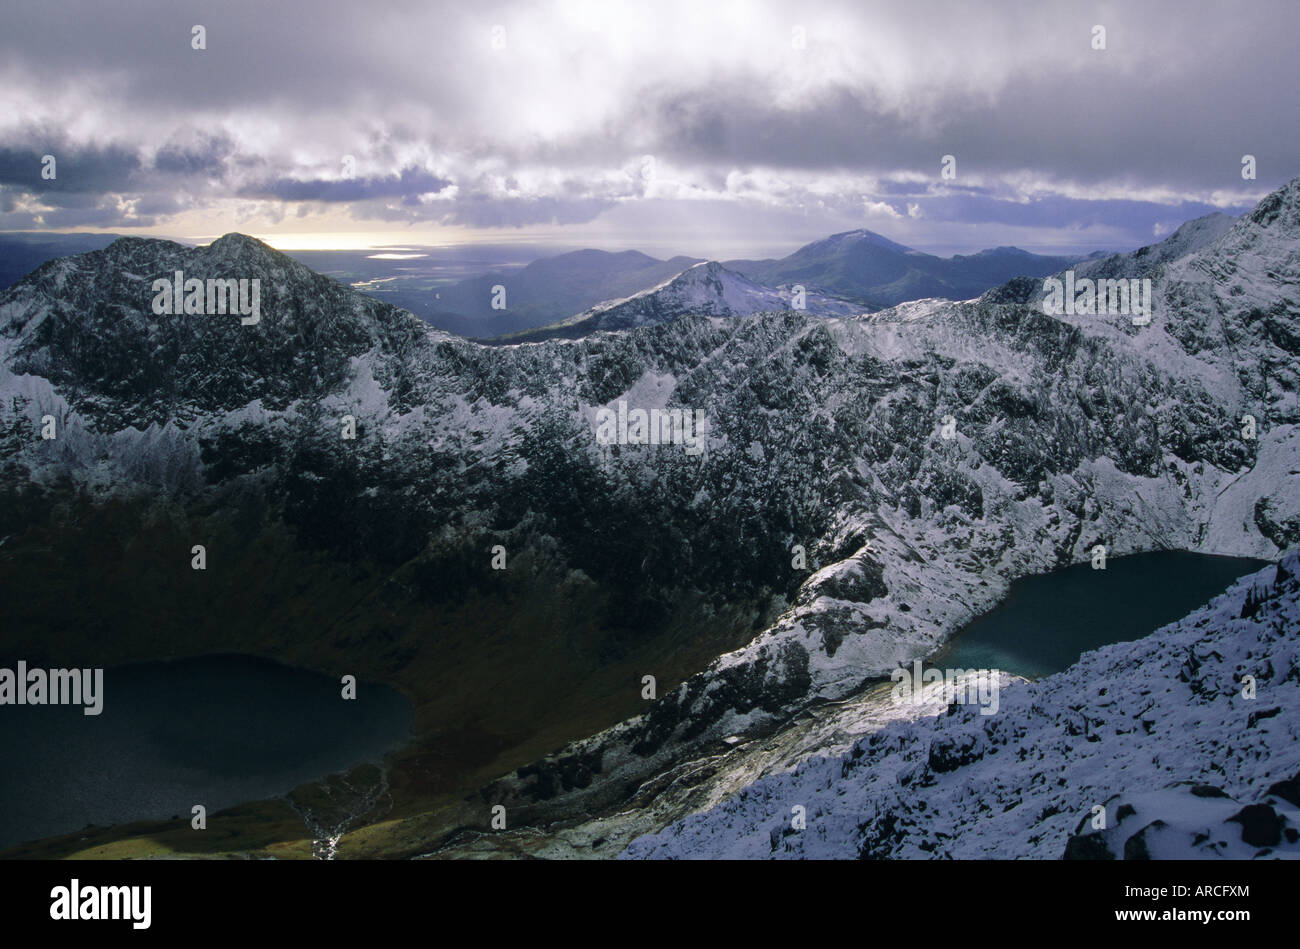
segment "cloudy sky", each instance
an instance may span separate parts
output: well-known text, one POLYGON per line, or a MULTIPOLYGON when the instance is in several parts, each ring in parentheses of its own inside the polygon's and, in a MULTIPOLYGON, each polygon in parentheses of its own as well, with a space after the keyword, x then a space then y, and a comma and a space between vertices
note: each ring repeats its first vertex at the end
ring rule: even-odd
POLYGON ((520 241, 715 257, 779 255, 832 232, 864 227, 943 255, 1010 243, 1041 252, 1131 248, 1159 238, 1183 221, 1217 209, 1237 214, 1300 171, 1300 109, 1295 58, 1300 3, 1094 2, 765 2, 761 0, 456 2, 51 1, 6 6, 0 38, 0 230, 102 230, 204 241, 236 229, 285 248, 520 241), (1242 178, 1242 156, 1255 155, 1257 179, 1242 178), (206 49, 193 49, 193 26, 204 26, 206 49), (45 155, 55 156, 55 179, 40 175, 45 155), (941 176, 944 155, 955 158, 955 178, 941 176), (1105 27, 1105 49, 1094 49, 1096 26, 1105 27))

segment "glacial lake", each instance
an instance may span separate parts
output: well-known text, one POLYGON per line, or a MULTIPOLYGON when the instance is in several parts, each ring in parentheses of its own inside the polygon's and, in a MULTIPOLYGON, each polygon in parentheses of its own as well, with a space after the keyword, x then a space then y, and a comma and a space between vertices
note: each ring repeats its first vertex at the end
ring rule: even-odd
MULTIPOLYGON (((213 656, 176 661, 134 664, 104 669, 102 714, 85 716, 82 706, 0 706, 0 847, 79 830, 90 824, 103 825, 180 816, 188 822, 193 804, 205 805, 209 818, 222 808, 285 794, 298 785, 376 759, 411 737, 412 712, 409 700, 388 686, 359 682, 354 700, 343 700, 340 679, 245 656, 213 656)), ((14 669, 17 660, 5 658, 0 665, 14 669)))
POLYGON ((1025 577, 1012 583, 1008 596, 997 607, 968 624, 925 665, 953 669, 995 669, 1037 679, 1067 669, 1082 653, 1107 644, 1139 639, 1182 617, 1225 591, 1237 578, 1261 570, 1269 561, 1172 551, 1136 554, 1107 560, 1106 569, 1093 569, 1091 564, 1073 565, 1047 574, 1025 577))

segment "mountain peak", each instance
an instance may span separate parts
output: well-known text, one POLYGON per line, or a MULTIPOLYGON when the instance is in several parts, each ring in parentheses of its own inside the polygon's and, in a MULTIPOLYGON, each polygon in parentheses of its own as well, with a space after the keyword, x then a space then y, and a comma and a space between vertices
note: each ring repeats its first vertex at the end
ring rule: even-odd
POLYGON ((213 241, 204 248, 208 254, 219 259, 247 258, 279 258, 283 256, 280 252, 264 242, 251 236, 236 232, 231 232, 213 241))
POLYGON ((211 242, 209 246, 214 248, 223 247, 254 247, 269 250, 275 250, 262 241, 248 235, 237 232, 230 232, 211 242))
POLYGON ((369 297, 311 269, 250 236, 235 233, 198 247, 152 238, 122 238, 102 250, 52 261, 0 293, 0 315, 12 371, 38 373, 77 394, 73 406, 96 425, 132 425, 139 429, 203 412, 231 410, 255 401, 278 410, 300 399, 314 400, 347 384, 352 359, 374 351, 379 362, 427 342, 427 327, 411 314, 369 297), (100 385, 106 371, 102 353, 130 353, 130 381, 116 384, 112 399, 80 396, 100 385), (175 280, 184 280, 184 306, 156 309, 160 295, 153 285, 160 279, 170 288, 175 280), (238 290, 214 295, 214 282, 236 281, 238 290), (268 367, 310 367, 271 372, 268 367), (190 280, 203 286, 192 292, 190 280))
POLYGON ((556 261, 562 261, 575 264, 619 262, 625 263, 632 262, 656 263, 654 258, 637 250, 611 251, 593 248, 584 248, 534 262, 552 264, 556 261))
POLYGON ((834 234, 827 238, 810 245, 825 249, 829 248, 846 249, 854 245, 863 243, 904 253, 911 252, 911 248, 893 241, 875 232, 864 228, 834 234))

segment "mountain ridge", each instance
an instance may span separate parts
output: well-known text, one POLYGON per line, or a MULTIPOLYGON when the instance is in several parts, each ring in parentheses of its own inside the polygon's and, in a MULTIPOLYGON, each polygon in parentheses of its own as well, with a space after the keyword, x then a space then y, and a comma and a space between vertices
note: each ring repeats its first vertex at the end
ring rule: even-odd
MULTIPOLYGON (((335 282, 289 266, 257 242, 230 240, 213 253, 144 242, 54 262, 0 294, 0 464, 5 472, 1 556, 15 588, 13 636, 58 617, 65 647, 116 659, 213 649, 229 631, 311 664, 345 661, 416 695, 420 751, 394 766, 415 784, 418 754, 460 738, 438 730, 454 714, 485 723, 501 776, 441 817, 376 831, 373 846, 421 852, 469 822, 483 796, 506 804, 521 826, 624 803, 628 789, 693 759, 727 737, 784 727, 804 710, 849 694, 904 660, 927 653, 1024 575, 1086 560, 1097 543, 1112 554, 1174 548, 1272 558, 1300 542, 1299 280, 1300 182, 1291 182, 1211 242, 1152 270, 1157 311, 1145 328, 1122 316, 1051 317, 1032 299, 1042 283, 1026 277, 965 303, 930 299, 844 319, 787 310, 725 319, 691 316, 619 332, 519 346, 485 346, 451 336, 335 282), (136 492, 186 525, 228 510, 227 551, 273 550, 337 568, 336 593, 370 605, 332 635, 286 620, 291 585, 271 571, 241 574, 242 597, 259 610, 217 627, 179 606, 164 630, 123 621, 103 635, 105 616, 131 616, 129 602, 87 603, 51 595, 38 581, 65 531, 73 551, 86 542, 78 529, 136 492), (471 623, 505 585, 513 605, 546 602, 547 615, 584 631, 557 655, 500 612, 488 657, 542 652, 549 675, 517 681, 510 697, 479 685, 454 630, 436 626, 440 615, 471 623), (148 284, 181 265, 194 275, 269 279, 262 323, 244 328, 234 316, 154 316, 148 284), (662 446, 597 444, 594 416, 622 399, 641 407, 704 410, 710 426, 699 458, 662 446), (515 738, 597 679, 611 703, 576 725, 550 722, 551 755, 515 738), (661 672, 659 698, 634 718, 640 671, 661 672), (518 569, 494 573, 484 552, 501 543, 518 569), (58 438, 40 438, 45 413, 58 416, 58 438), (357 421, 356 440, 339 436, 344 415, 357 421), (1256 438, 1241 437, 1243 414, 1257 419, 1256 438)), ((144 565, 140 543, 74 562, 114 598, 128 568, 164 590, 188 573, 188 542, 170 540, 185 556, 144 565)), ((221 608, 197 587, 176 603, 221 608)), ((135 538, 133 518, 95 536, 135 538)))

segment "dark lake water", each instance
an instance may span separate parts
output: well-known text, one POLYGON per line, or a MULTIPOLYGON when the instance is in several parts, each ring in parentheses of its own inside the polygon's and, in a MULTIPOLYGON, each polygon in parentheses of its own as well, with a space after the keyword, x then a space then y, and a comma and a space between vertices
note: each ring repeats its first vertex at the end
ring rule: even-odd
MULTIPOLYGON (((209 816, 224 807, 283 794, 300 784, 378 757, 409 738, 413 714, 407 698, 384 686, 359 682, 355 700, 342 699, 340 679, 243 656, 217 656, 170 662, 153 662, 104 669, 103 710, 99 716, 85 716, 81 706, 0 706, 0 847, 81 829, 88 824, 111 824, 144 819, 190 818, 192 805, 203 804, 209 816)), ((0 665, 13 669, 18 657, 1 660, 0 665)))
POLYGON ((996 669, 1035 678, 1059 672, 1073 664, 1083 652, 1111 643, 1143 638, 1159 627, 1179 619, 1224 591, 1236 578, 1260 570, 1268 561, 1180 552, 1154 552, 1109 559, 1105 570, 1095 570, 1088 563, 1014 581, 1007 598, 990 612, 969 623, 928 665, 957 669, 996 669))

